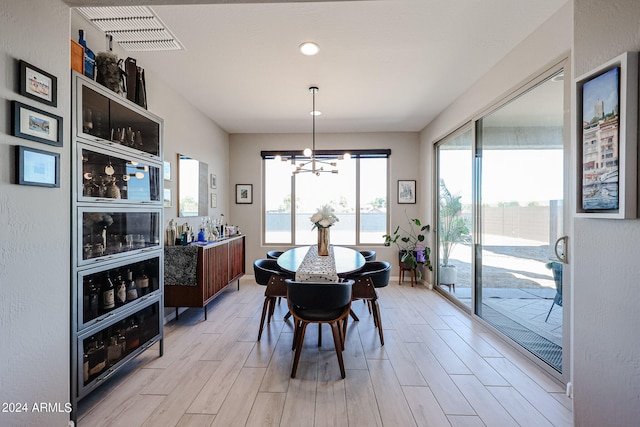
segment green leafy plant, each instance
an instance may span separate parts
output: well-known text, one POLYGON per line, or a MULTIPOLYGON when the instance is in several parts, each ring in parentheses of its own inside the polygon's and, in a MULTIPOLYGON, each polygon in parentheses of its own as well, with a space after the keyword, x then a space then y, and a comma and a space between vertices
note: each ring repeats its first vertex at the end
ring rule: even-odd
MULTIPOLYGON (((422 222, 417 218, 409 218, 407 215, 408 227, 404 228, 398 225, 393 233, 383 235, 385 246, 396 245, 401 253, 400 263, 406 263, 410 268, 415 269, 419 263, 423 263, 429 270, 433 270, 430 258, 430 249, 426 244, 426 234, 430 229, 430 225, 422 225, 422 222)), ((420 278, 420 270, 418 270, 418 278, 420 278)))
POLYGON ((442 266, 448 266, 451 253, 456 244, 462 242, 469 233, 467 220, 461 216, 462 209, 462 205, 460 201, 462 195, 455 195, 450 192, 446 186, 444 180, 440 180, 440 186, 439 209, 439 238, 442 249, 442 266))

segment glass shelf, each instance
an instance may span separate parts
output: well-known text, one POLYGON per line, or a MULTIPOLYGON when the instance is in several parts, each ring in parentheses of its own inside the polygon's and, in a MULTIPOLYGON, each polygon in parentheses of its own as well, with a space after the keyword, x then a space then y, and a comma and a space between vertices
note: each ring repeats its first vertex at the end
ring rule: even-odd
POLYGON ((93 141, 117 145, 122 148, 131 149, 147 153, 154 157, 160 158, 162 153, 160 144, 161 136, 161 120, 156 118, 145 110, 125 99, 114 98, 115 94, 102 87, 88 87, 96 84, 85 82, 84 77, 76 75, 78 86, 77 90, 81 107, 77 111, 77 136, 93 141))
POLYGON ((121 154, 115 154, 110 151, 78 144, 80 152, 78 156, 80 164, 78 168, 81 172, 82 179, 78 179, 78 201, 95 201, 120 202, 151 203, 161 204, 161 166, 121 154))

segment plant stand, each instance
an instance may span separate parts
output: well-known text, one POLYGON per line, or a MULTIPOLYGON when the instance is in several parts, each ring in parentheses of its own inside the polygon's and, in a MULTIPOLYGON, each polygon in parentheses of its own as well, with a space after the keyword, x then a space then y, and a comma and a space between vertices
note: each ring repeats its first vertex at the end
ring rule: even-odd
POLYGON ((404 275, 405 271, 409 271, 410 272, 411 280, 411 285, 413 288, 416 280, 416 269, 411 267, 412 266, 408 263, 400 262, 399 267, 400 268, 399 275, 399 285, 401 285, 404 279, 404 275))

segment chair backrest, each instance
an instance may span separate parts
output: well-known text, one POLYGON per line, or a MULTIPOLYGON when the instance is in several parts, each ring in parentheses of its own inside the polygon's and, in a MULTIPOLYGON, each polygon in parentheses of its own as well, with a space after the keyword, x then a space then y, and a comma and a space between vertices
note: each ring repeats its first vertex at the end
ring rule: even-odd
POLYGON ((286 274, 278 265, 276 259, 259 259, 254 262, 254 272, 256 283, 265 286, 268 284, 271 275, 277 275, 286 276, 286 274))
POLYGON ((309 309, 336 309, 350 305, 352 292, 353 280, 349 280, 342 282, 331 283, 323 282, 298 282, 288 279, 285 282, 287 286, 287 299, 289 304, 309 309))
POLYGON ((372 250, 362 250, 364 251, 360 251, 360 252, 363 256, 367 262, 370 261, 375 261, 376 259, 376 252, 372 250))
POLYGON ((359 270, 348 276, 348 278, 365 277, 370 277, 375 287, 378 288, 387 286, 390 279, 392 265, 390 263, 385 261, 369 261, 359 270))
POLYGON ((552 272, 557 292, 562 294, 563 268, 562 263, 556 261, 552 261, 548 263, 547 262, 546 267, 552 270, 552 272))
POLYGON ((276 259, 285 252, 281 251, 269 251, 266 253, 267 259, 276 259))

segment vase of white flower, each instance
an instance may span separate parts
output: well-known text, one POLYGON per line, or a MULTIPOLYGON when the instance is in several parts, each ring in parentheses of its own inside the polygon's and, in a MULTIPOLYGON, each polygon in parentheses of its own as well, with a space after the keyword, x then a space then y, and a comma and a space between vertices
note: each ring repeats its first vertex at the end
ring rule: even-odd
POLYGON ((330 234, 330 229, 327 227, 319 227, 318 230, 318 256, 329 256, 330 234))
POLYGON ((329 256, 330 235, 329 228, 337 222, 339 221, 332 207, 328 205, 323 205, 310 219, 313 224, 314 224, 312 230, 317 227, 318 231, 318 256, 329 256))

